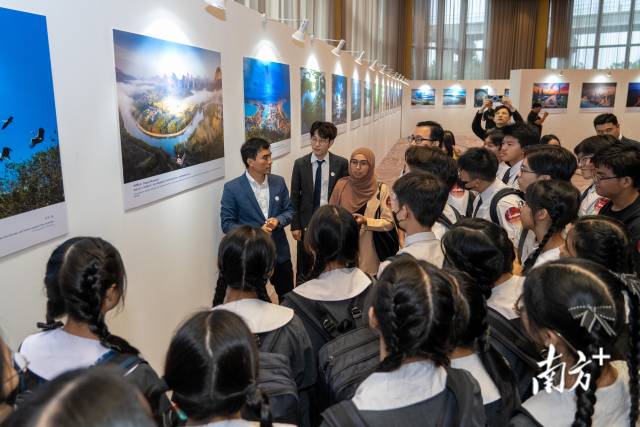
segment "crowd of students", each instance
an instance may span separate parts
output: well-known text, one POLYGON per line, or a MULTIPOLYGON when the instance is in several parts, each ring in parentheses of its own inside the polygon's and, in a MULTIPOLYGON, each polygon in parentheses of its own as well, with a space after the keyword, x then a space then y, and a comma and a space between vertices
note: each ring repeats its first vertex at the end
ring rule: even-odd
POLYGON ((365 147, 355 150, 348 161, 328 152, 337 133, 331 123, 315 123, 312 129, 312 153, 298 160, 293 172, 291 199, 282 178, 272 178, 269 145, 260 140, 248 140, 241 150, 247 173, 226 185, 221 218, 226 234, 219 245, 212 309, 194 313, 178 326, 167 351, 163 373, 157 373, 132 344, 110 332, 104 316, 124 301, 127 285, 124 261, 115 246, 97 237, 73 237, 56 248, 47 262, 44 283, 47 301, 40 332, 26 337, 14 352, 0 339, 0 422, 3 426, 269 426, 273 425, 330 426, 634 426, 638 420, 640 385, 640 280, 636 277, 640 259, 640 145, 615 133, 588 137, 577 145, 573 153, 556 144, 540 143, 540 133, 508 107, 495 109, 489 130, 482 129, 483 113, 479 111, 473 129, 484 141, 483 147, 460 151, 452 134, 434 122, 420 122, 411 136, 402 175, 389 187, 375 177, 375 155, 365 147), (295 281, 284 227, 290 224, 299 246, 295 281), (594 182, 581 193, 570 181, 578 169, 584 179, 594 182), (275 284, 276 295, 269 294, 269 283, 275 284))

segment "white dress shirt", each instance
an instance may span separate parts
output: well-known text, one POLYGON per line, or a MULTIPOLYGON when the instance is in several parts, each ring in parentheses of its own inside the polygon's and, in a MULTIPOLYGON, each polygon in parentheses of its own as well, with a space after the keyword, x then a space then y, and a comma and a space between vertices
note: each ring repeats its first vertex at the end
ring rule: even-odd
POLYGON ((290 308, 257 299, 248 298, 230 302, 216 306, 211 310, 221 309, 230 311, 241 317, 247 325, 252 334, 258 334, 272 331, 280 328, 284 326, 292 320, 294 316, 294 311, 290 308))
POLYGON ((525 277, 513 275, 510 279, 492 288, 490 297, 487 301, 487 305, 498 312, 508 320, 519 318, 519 316, 515 311, 515 305, 518 299, 522 294, 525 277))
POLYGON ((458 358, 451 358, 451 367, 464 370, 470 373, 479 383, 483 402, 483 406, 489 404, 501 398, 500 392, 488 373, 485 368, 480 358, 476 352, 470 355, 458 358))
MULTIPOLYGON (((520 197, 513 195, 509 195, 502 198, 497 205, 497 214, 501 227, 505 229, 510 239, 517 249, 518 240, 522 231, 522 227, 520 217, 520 210, 519 205, 520 197)), ((491 222, 490 209, 491 201, 496 193, 500 190, 508 187, 500 180, 496 179, 490 186, 481 193, 474 201, 474 212, 481 198, 483 204, 480 205, 474 217, 485 219, 491 222)))
POLYGON ((315 179, 318 166, 317 160, 325 160, 322 164, 321 178, 322 177, 321 183, 320 206, 322 206, 328 203, 329 195, 329 176, 330 172, 329 153, 325 155, 324 159, 319 159, 313 152, 311 155, 312 173, 313 183, 315 189, 315 179))
POLYGON ((263 214, 265 219, 269 219, 269 198, 270 196, 268 180, 268 176, 266 176, 262 184, 260 184, 254 180, 252 176, 246 170, 245 174, 249 182, 257 201, 260 208, 263 214))
POLYGON ((533 267, 537 267, 547 262, 548 262, 560 259, 560 247, 550 249, 541 253, 536 260, 533 267))
POLYGON ((522 164, 524 159, 523 159, 515 163, 511 168, 509 178, 507 184, 507 185, 516 189, 519 189, 518 178, 521 171, 522 164))
POLYGON ((588 188, 586 196, 582 201, 578 213, 578 217, 589 215, 597 215, 602 207, 607 203, 608 199, 605 198, 597 194, 595 190, 595 185, 591 184, 588 188))
POLYGON ((318 278, 306 282, 294 288, 293 291, 299 295, 309 299, 321 301, 341 301, 349 299, 361 294, 371 283, 369 276, 358 268, 342 268, 321 273, 318 278))
MULTIPOLYGON (((405 241, 405 246, 396 253, 398 254, 407 253, 413 255, 416 259, 426 261, 438 267, 442 267, 444 259, 444 255, 442 251, 440 241, 433 232, 422 232, 406 236, 405 241)), ((379 277, 386 266, 391 263, 388 261, 384 261, 380 266, 377 275, 379 277)))
POLYGON ((502 178, 507 170, 509 169, 509 165, 504 162, 499 162, 498 166, 498 170, 496 174, 496 178, 502 180, 502 178))

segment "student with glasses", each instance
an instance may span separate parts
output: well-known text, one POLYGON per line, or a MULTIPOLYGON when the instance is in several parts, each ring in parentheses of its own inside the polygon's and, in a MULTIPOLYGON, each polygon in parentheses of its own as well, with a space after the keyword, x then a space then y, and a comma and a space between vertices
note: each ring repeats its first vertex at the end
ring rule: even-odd
POLYGON ((629 144, 616 144, 602 149, 595 154, 592 161, 595 166, 594 184, 597 194, 610 200, 601 209, 599 214, 620 220, 627 228, 633 250, 633 255, 636 271, 640 263, 640 198, 638 193, 640 186, 640 148, 629 144))
MULTIPOLYGON (((439 123, 432 121, 423 121, 417 123, 413 133, 407 138, 411 145, 411 146, 436 148, 442 150, 444 145, 444 130, 439 123)), ((401 175, 407 173, 406 164, 404 165, 401 175)))
POLYGON ((359 240, 360 249, 359 260, 359 268, 367 274, 376 275, 380 262, 374 243, 373 232, 388 232, 394 229, 394 222, 389 201, 389 189, 387 185, 378 181, 375 175, 375 154, 365 147, 354 150, 350 157, 349 170, 349 175, 341 179, 337 182, 329 200, 329 204, 340 206, 344 208, 353 215, 360 229, 359 240))
POLYGON ((332 146, 337 135, 337 129, 333 123, 317 121, 311 125, 311 152, 297 159, 294 164, 291 182, 291 203, 293 210, 291 226, 292 237, 297 241, 297 254, 296 285, 305 282, 305 276, 311 269, 313 261, 304 249, 304 237, 306 229, 313 214, 319 207, 326 204, 337 181, 348 175, 348 160, 329 151, 332 146))
POLYGON ((615 137, 611 135, 595 135, 582 140, 573 150, 577 158, 578 167, 584 179, 592 181, 590 185, 581 192, 581 204, 578 216, 596 215, 608 200, 596 193, 595 186, 593 180, 595 173, 595 167, 592 161, 595 153, 601 149, 608 147, 616 143, 615 137))

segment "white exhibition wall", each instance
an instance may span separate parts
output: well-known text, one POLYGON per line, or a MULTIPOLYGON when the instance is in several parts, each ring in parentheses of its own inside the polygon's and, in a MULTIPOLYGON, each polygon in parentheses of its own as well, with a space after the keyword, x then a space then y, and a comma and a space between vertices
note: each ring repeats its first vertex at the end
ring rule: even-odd
POLYGON ((543 124, 543 134, 556 134, 567 149, 572 149, 585 138, 595 134, 593 123, 594 118, 604 111, 581 111, 580 104, 583 83, 617 83, 614 108, 606 111, 615 114, 621 124, 622 133, 628 137, 636 140, 640 139, 640 112, 628 111, 626 106, 628 87, 629 82, 640 82, 640 70, 612 70, 609 78, 609 70, 563 70, 561 77, 559 70, 531 69, 526 70, 513 70, 510 75, 511 95, 514 104, 523 114, 525 118, 530 110, 532 99, 532 92, 534 83, 570 83, 567 111, 551 113, 543 124))
MULTIPOLYGON (((338 58, 330 53, 331 45, 307 39, 306 46, 292 41, 290 28, 278 23, 263 23, 258 13, 230 0, 226 14, 207 9, 203 0, 118 0, 102 1, 60 0, 53 2, 34 0, 0 0, 0 6, 47 16, 65 190, 68 208, 69 236, 87 235, 100 236, 113 243, 121 251, 128 272, 128 290, 125 309, 109 319, 112 332, 123 336, 136 345, 157 369, 161 369, 164 355, 173 330, 190 313, 210 305, 217 276, 216 266, 217 247, 222 236, 219 219, 219 206, 224 180, 219 180, 154 203, 125 212, 123 206, 122 173, 116 97, 112 29, 118 29, 222 52, 226 180, 244 172, 238 148, 244 140, 243 56, 256 57, 290 64, 292 115, 291 153, 274 161, 273 173, 283 175, 289 183, 294 160, 310 150, 300 144, 300 66, 326 71, 327 89, 327 118, 330 118, 331 73, 340 74, 358 79, 377 78, 364 66, 358 66, 347 53, 338 58)), ((65 239, 60 238, 0 259, 2 294, 0 301, 0 331, 14 348, 44 318, 45 298, 42 282, 46 261, 54 248, 65 239)), ((398 111, 338 136, 333 151, 346 157, 357 146, 369 146, 381 157, 399 138, 402 114, 398 111)))
POLYGON ((416 123, 427 120, 432 120, 441 124, 444 128, 452 131, 456 137, 460 136, 475 137, 470 127, 478 107, 474 107, 474 90, 488 87, 493 89, 495 93, 500 95, 504 93, 504 89, 509 87, 509 80, 466 80, 462 81, 452 80, 436 80, 424 81, 414 80, 409 82, 409 87, 404 86, 402 103, 403 107, 402 122, 402 133, 405 137, 412 133, 416 123), (459 85, 467 90, 466 106, 443 106, 443 89, 459 85), (435 88, 435 105, 431 107, 417 107, 411 105, 411 90, 421 88, 435 88))

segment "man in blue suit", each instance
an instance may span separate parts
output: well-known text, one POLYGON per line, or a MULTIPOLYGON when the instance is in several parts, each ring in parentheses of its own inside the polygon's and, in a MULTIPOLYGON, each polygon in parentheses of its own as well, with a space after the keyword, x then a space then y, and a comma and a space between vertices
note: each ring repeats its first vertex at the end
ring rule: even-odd
POLYGON ((273 274, 270 280, 274 286, 280 300, 285 294, 293 289, 293 271, 289 246, 284 229, 291 221, 293 214, 293 209, 290 203, 289 194, 285 181, 281 176, 271 175, 272 158, 269 143, 262 138, 251 138, 244 143, 241 148, 241 155, 247 171, 237 178, 225 183, 222 197, 220 214, 222 230, 226 233, 243 224, 258 227, 272 236, 276 247, 277 256, 273 274))

